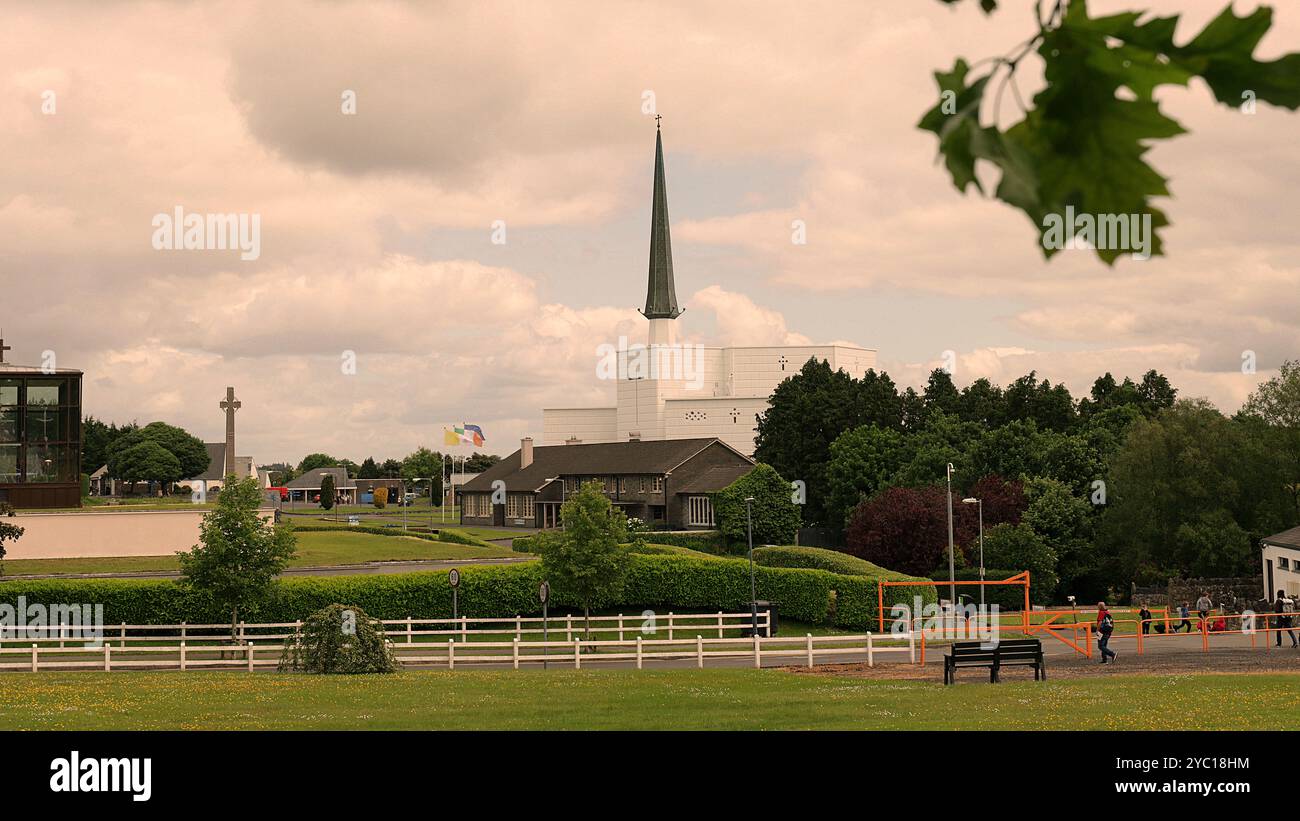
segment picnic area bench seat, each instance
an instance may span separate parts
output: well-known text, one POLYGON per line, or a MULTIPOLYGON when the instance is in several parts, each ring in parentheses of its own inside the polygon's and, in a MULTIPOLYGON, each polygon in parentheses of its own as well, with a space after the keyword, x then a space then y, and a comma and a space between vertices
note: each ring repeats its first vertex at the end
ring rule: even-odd
POLYGON ((987 667, 990 671, 990 683, 997 683, 1000 679, 1000 668, 1006 666, 1033 666, 1035 680, 1046 680, 1046 671, 1041 641, 1037 639, 1000 640, 995 644, 987 644, 980 642, 957 642, 951 645, 949 654, 944 657, 944 685, 954 683, 957 669, 965 667, 987 667))

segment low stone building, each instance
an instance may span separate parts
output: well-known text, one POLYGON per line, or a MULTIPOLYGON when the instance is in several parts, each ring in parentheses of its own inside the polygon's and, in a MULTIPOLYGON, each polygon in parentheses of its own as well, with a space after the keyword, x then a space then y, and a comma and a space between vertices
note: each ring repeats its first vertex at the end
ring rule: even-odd
POLYGON ((468 482, 463 488, 460 521, 465 525, 550 528, 559 526, 561 506, 567 496, 589 481, 600 481, 609 499, 631 518, 639 518, 655 529, 712 529, 715 524, 710 494, 723 489, 752 469, 754 461, 718 438, 685 439, 541 446, 534 447, 532 438, 524 438, 520 449, 468 482), (497 488, 505 493, 493 504, 493 493, 497 488))

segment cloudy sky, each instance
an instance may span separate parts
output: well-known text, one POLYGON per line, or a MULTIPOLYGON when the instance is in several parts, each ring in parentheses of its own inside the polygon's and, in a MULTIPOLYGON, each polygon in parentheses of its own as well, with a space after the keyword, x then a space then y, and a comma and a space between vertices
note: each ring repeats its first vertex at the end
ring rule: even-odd
MULTIPOLYGON (((85 412, 110 421, 171 421, 212 442, 223 435, 218 401, 231 383, 242 401, 239 451, 267 463, 321 450, 349 458, 400 456, 422 443, 438 448, 442 426, 463 421, 483 425, 491 452, 509 453, 523 434, 541 435, 541 407, 612 404, 612 387, 595 378, 596 345, 642 333, 655 122, 643 111, 648 92, 662 117, 682 335, 711 345, 849 341, 878 350, 881 365, 903 384, 919 384, 947 349, 956 352, 959 385, 984 375, 1004 384, 1031 369, 1081 394, 1102 371, 1133 375, 1158 367, 1182 389, 1231 411, 1284 359, 1300 355, 1300 233, 1296 229, 1300 116, 1263 106, 1253 117, 1214 104, 1203 83, 1161 91, 1162 106, 1192 132, 1153 148, 1149 158, 1172 181, 1165 258, 1106 267, 1082 250, 1043 261, 1030 223, 1004 204, 956 193, 935 161, 935 139, 913 126, 935 99, 932 70, 1006 52, 1030 35, 1028 0, 1008 0, 994 17, 925 0, 854 3, 651 3, 226 4, 43 4, 6 6, 0 38, 0 320, 12 362, 39 363, 43 350, 86 372, 85 412), (260 257, 241 261, 238 251, 155 251, 153 218, 174 210, 260 215, 260 257), (807 245, 790 242, 794 219, 806 222, 807 245), (1259 373, 1242 374, 1242 352, 1255 351, 1259 373), (347 91, 355 94, 356 114, 342 113, 347 91)), ((1184 14, 1182 36, 1204 24, 1223 2, 1092 0, 1094 12, 1141 6, 1184 14)), ((1300 8, 1283 3, 1258 57, 1300 50, 1300 8)), ((1039 66, 1027 60, 1019 81, 1027 96, 1037 89, 1039 66)), ((1017 118, 1008 97, 1002 122, 1017 118)))

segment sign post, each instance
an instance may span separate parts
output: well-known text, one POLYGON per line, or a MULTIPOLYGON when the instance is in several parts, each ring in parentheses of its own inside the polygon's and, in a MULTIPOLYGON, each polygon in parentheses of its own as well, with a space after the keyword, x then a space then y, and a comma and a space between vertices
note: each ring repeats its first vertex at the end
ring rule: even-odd
POLYGON ((453 598, 453 620, 458 619, 458 588, 460 580, 460 575, 458 569, 452 568, 449 572, 449 582, 452 590, 453 598))
POLYGON ((549 640, 548 619, 548 604, 550 588, 548 582, 543 581, 539 588, 539 598, 542 605, 543 615, 543 667, 547 670, 547 659, 546 659, 548 648, 546 645, 549 640))

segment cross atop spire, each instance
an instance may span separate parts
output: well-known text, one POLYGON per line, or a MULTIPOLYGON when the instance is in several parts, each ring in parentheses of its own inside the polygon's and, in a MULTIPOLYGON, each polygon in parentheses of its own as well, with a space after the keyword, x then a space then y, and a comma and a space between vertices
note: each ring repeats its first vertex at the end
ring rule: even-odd
POLYGON ((8 346, 4 344, 3 336, 0 336, 0 364, 4 364, 4 352, 7 351, 12 350, 12 346, 8 346))
POLYGON ((674 319, 682 313, 678 306, 675 291, 671 251, 671 245, 661 133, 658 123, 661 115, 656 115, 657 124, 649 263, 647 300, 643 314, 649 319, 674 319))

